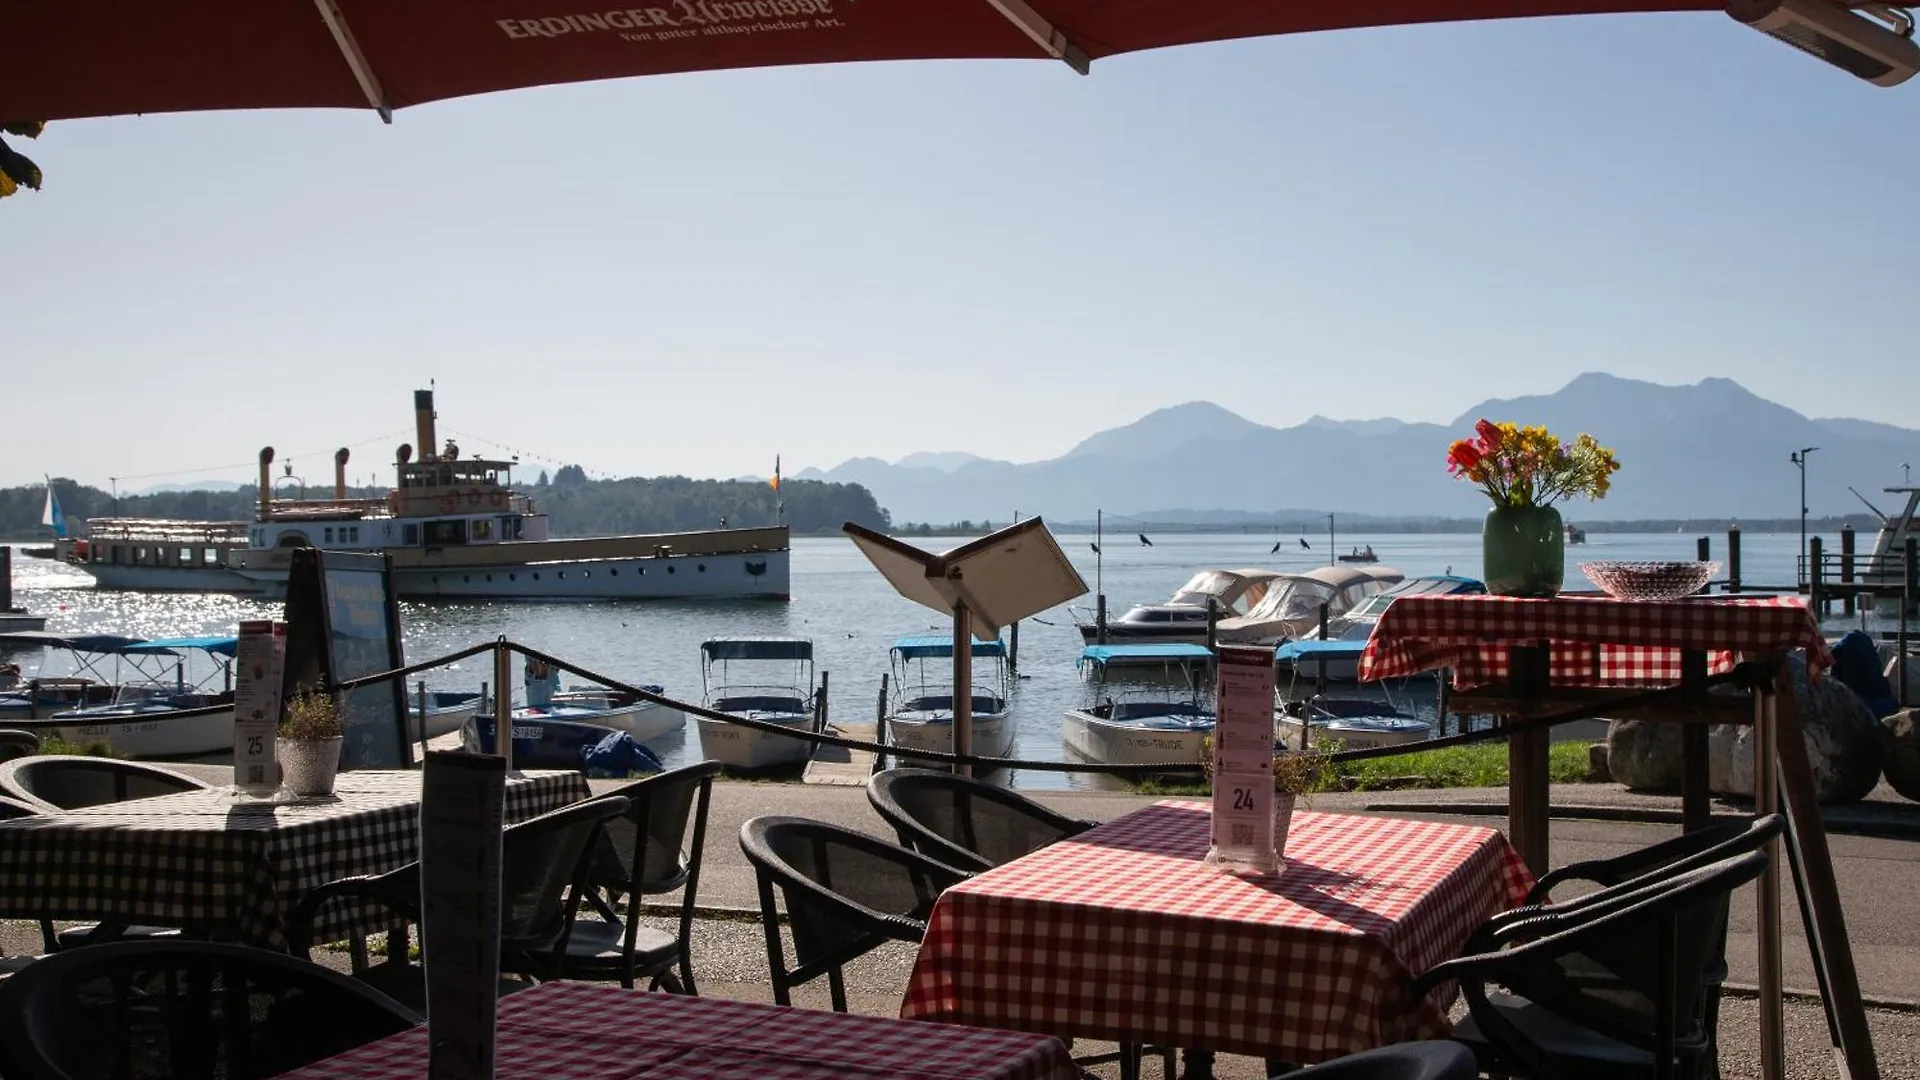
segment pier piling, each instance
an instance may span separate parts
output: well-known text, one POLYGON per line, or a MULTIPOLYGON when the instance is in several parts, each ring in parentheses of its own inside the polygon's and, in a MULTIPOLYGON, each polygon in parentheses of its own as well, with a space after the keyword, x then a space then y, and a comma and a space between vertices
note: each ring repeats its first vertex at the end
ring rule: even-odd
MULTIPOLYGON (((1696 539, 1696 559, 1703 563, 1711 561, 1711 542, 1709 537, 1701 536, 1696 539)), ((1703 594, 1712 592, 1711 582, 1704 583, 1699 591, 1703 594)))
POLYGON ((1849 617, 1855 615, 1856 603, 1855 547, 1856 537, 1851 524, 1843 524, 1840 533, 1840 578, 1843 614, 1849 617))
POLYGON ((1731 526, 1727 531, 1728 593, 1739 594, 1742 590, 1740 530, 1737 526, 1731 526))
POLYGON ((1818 618, 1825 618, 1827 613, 1823 579, 1823 563, 1824 559, 1823 542, 1819 536, 1809 538, 1806 556, 1805 579, 1809 600, 1809 604, 1818 618))

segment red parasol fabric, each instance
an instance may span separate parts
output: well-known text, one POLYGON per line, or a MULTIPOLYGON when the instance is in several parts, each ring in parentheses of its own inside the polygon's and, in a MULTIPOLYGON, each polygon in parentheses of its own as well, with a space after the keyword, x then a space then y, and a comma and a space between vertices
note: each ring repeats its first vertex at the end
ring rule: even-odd
POLYGON ((138 113, 285 107, 374 107, 382 112, 436 100, 530 86, 700 70, 880 60, 1013 58, 1054 59, 1085 73, 1090 60, 1143 49, 1256 36, 1393 24, 1610 12, 1718 9, 1719 4, 1692 0, 1377 0, 1370 4, 1321 0, 972 0, 178 0, 8 0, 0 9, 0 118, 47 120, 138 113))

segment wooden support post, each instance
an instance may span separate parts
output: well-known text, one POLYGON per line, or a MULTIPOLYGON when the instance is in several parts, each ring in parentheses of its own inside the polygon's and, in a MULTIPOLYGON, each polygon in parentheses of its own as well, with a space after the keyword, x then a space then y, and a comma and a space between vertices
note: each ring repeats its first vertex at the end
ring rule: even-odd
MULTIPOLYGON (((1788 825, 1786 842, 1796 845, 1800 873, 1804 880, 1803 909, 1811 909, 1813 920, 1805 929, 1814 964, 1822 971, 1840 1041, 1836 1054, 1845 1080, 1879 1080, 1880 1075, 1846 926, 1797 706, 1784 660, 1779 657, 1773 697, 1774 760, 1765 772, 1778 778, 1777 794, 1784 796, 1788 825)), ((1778 866, 1762 879, 1762 889, 1773 888, 1772 894, 1761 896, 1763 910, 1770 899, 1774 907, 1775 930, 1778 923, 1778 866)), ((1764 994, 1768 972, 1762 964, 1763 1022, 1768 1010, 1764 994)), ((1777 980, 1778 948, 1775 944, 1774 976, 1777 980)), ((1769 1045, 1763 1041, 1763 1066, 1769 1045)), ((1767 939, 1762 938, 1761 947, 1764 960, 1767 939)), ((1756 761, 1756 782, 1763 773, 1756 761)))
MULTIPOLYGON (((1681 726, 1683 765, 1682 788, 1683 831, 1690 832, 1703 828, 1711 823, 1711 798, 1708 759, 1710 726, 1699 723, 1688 723, 1681 726)), ((1708 692, 1707 680, 1708 672, 1707 656, 1704 651, 1688 649, 1681 653, 1683 700, 1691 704, 1704 700, 1708 692)))
POLYGON ((1855 549, 1855 532, 1850 524, 1844 524, 1840 532, 1841 555, 1840 566, 1840 580, 1842 597, 1843 615, 1850 617, 1855 614, 1856 595, 1854 586, 1856 582, 1855 549))
MULTIPOLYGON (((1770 841, 1763 847, 1769 863, 1758 879, 1756 898, 1756 924, 1759 1001, 1759 1059, 1761 1080, 1784 1080, 1784 1024, 1779 891, 1779 850, 1777 842, 1770 841)), ((1765 816, 1779 810, 1777 779, 1777 698, 1782 691, 1791 698, 1791 685, 1783 686, 1784 662, 1777 654, 1768 660, 1776 665, 1771 674, 1773 687, 1756 687, 1753 693, 1754 722, 1753 763, 1756 815, 1765 816)))
MULTIPOLYGON (((876 706, 875 735, 874 741, 881 746, 887 745, 887 723, 890 673, 883 673, 881 677, 876 706)), ((875 772, 885 767, 886 753, 876 750, 875 757, 875 772)))
MULTIPOLYGON (((1696 539, 1696 557, 1698 561, 1703 563, 1711 561, 1711 545, 1710 538, 1703 536, 1696 539)), ((1703 583, 1699 593, 1708 593, 1712 592, 1710 583, 1703 583)))
POLYGON ((814 729, 817 733, 826 731, 830 718, 829 710, 830 706, 829 690, 830 672, 822 670, 814 701, 814 729))
MULTIPOLYGON (((1549 731, 1543 728, 1509 736, 1509 840, 1536 877, 1548 870, 1549 844, 1548 824, 1549 802, 1549 731)), ((1509 646, 1510 684, 1516 695, 1543 696, 1550 688, 1550 647, 1544 646, 1509 646)))
POLYGON ((1107 599, 1103 592, 1096 597, 1096 644, 1104 645, 1108 643, 1107 624, 1107 599))
POLYGON ((1727 592, 1738 595, 1742 590, 1741 555, 1741 534, 1737 525, 1729 528, 1727 536, 1728 576, 1727 592))
POLYGON ((1809 604, 1817 618, 1823 618, 1827 615, 1824 593, 1824 561, 1823 542, 1819 536, 1809 538, 1808 546, 1806 576, 1809 604))

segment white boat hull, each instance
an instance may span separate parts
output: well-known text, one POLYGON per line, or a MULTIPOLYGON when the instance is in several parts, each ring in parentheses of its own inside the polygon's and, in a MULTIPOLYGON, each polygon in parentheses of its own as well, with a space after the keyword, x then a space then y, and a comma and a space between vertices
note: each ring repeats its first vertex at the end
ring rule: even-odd
MULTIPOLYGON (((804 763, 811 758, 814 742, 702 717, 697 720, 702 756, 721 763, 726 769, 753 770, 804 763)), ((812 730, 813 717, 804 714, 742 712, 741 716, 799 730, 812 730)))
MULTIPOLYGON (((889 744, 906 749, 953 753, 953 723, 950 717, 937 720, 890 716, 887 723, 889 744)), ((970 719, 971 755, 978 757, 1007 757, 1012 746, 1013 726, 1005 712, 989 714, 974 714, 970 719)), ((902 764, 940 767, 942 763, 925 759, 907 758, 902 764)))
POLYGON ((98 587, 141 591, 255 593, 262 591, 257 583, 233 570, 211 567, 158 566, 81 562, 72 562, 70 566, 93 577, 98 587))
POLYGON ((202 756, 232 750, 235 710, 228 708, 219 712, 187 718, 176 718, 154 713, 127 717, 124 722, 93 717, 76 723, 36 729, 45 734, 78 744, 106 741, 116 756, 135 759, 168 759, 202 756))
POLYGON ((1071 752, 1089 761, 1124 765, 1193 764, 1203 761, 1205 739, 1212 729, 1156 729, 1133 724, 1117 723, 1084 710, 1069 710, 1064 715, 1062 728, 1063 744, 1071 752))
MULTIPOLYGON (((1433 733, 1426 724, 1391 725, 1366 723, 1365 718, 1330 718, 1312 722, 1311 741, 1328 740, 1338 743, 1341 749, 1362 749, 1422 742, 1432 737, 1433 733)), ((1276 717, 1276 736, 1288 749, 1301 750, 1302 721, 1293 715, 1281 714, 1276 717)))

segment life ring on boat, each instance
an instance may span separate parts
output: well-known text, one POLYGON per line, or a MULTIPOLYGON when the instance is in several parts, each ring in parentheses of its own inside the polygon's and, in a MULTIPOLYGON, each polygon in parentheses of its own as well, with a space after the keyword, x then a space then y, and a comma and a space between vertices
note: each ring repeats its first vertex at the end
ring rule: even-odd
POLYGON ((506 502, 506 497, 504 493, 499 491, 490 492, 489 498, 489 502, 491 506, 497 509, 504 507, 506 502))
POLYGON ((481 494, 477 491, 468 491, 466 498, 470 507, 477 507, 481 501, 481 494))
POLYGON ((457 494, 451 493, 447 493, 441 497, 439 504, 442 512, 452 512, 458 508, 459 502, 457 494))

